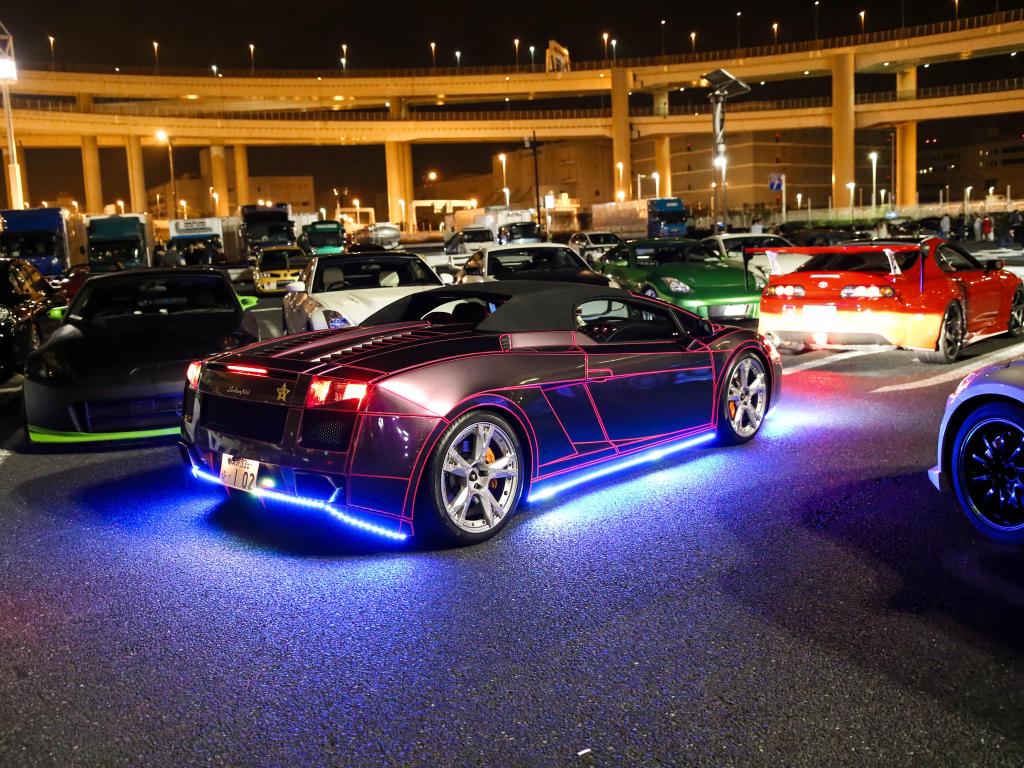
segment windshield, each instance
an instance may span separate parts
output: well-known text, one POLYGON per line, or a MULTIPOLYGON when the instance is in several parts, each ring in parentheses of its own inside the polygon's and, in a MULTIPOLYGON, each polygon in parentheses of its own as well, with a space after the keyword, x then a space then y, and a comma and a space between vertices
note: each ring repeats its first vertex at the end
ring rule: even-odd
POLYGON ((272 244, 290 244, 293 240, 293 229, 290 221, 285 223, 258 223, 247 225, 246 230, 246 237, 249 242, 263 245, 272 244))
POLYGON ((56 253, 56 239, 53 233, 47 232, 3 232, 0 236, 0 253, 11 258, 26 258, 47 256, 56 253))
POLYGON ((563 269, 587 269, 586 265, 575 252, 567 248, 553 247, 549 248, 532 248, 519 250, 511 249, 503 249, 490 253, 487 260, 487 275, 499 277, 509 277, 517 273, 531 271, 547 271, 563 269))
POLYGON ((304 268, 310 259, 299 249, 284 251, 265 251, 260 254, 259 261, 259 269, 265 271, 295 271, 304 268))
POLYGON ((507 229, 509 236, 513 238, 534 237, 538 235, 538 227, 536 223, 532 222, 521 222, 507 225, 507 229))
POLYGON ((321 261, 318 265, 312 290, 315 293, 348 290, 382 288, 394 288, 412 286, 442 286, 440 279, 419 258, 399 257, 389 257, 384 255, 374 256, 356 257, 352 256, 325 263, 321 261))
POLYGON ((125 240, 123 241, 107 241, 90 246, 89 262, 92 267, 97 270, 114 270, 144 264, 146 260, 144 251, 135 240, 125 240))
POLYGON ((313 230, 308 233, 307 238, 309 245, 314 248, 333 247, 339 247, 343 246, 343 239, 339 231, 322 230, 313 230))
POLYGON ((697 243, 681 244, 668 243, 664 244, 637 245, 634 250, 637 266, 653 266, 674 263, 694 263, 717 262, 722 259, 703 244, 697 243))
POLYGON ((651 211, 650 216, 658 221, 671 224, 685 224, 688 215, 685 209, 676 211, 651 211))
POLYGON ((465 242, 477 243, 486 242, 492 242, 494 239, 493 233, 487 229, 471 229, 463 231, 463 237, 465 242))
POLYGON ((621 239, 616 235, 612 233, 590 233, 589 238, 591 243, 597 245, 614 245, 620 243, 621 239))
POLYGON ((233 290, 223 277, 216 275, 177 275, 140 277, 129 279, 100 279, 87 281, 76 298, 69 311, 69 318, 73 320, 96 321, 112 318, 135 316, 163 316, 202 312, 241 311, 233 290))
MULTIPOLYGON (((795 271, 800 272, 837 271, 850 272, 876 272, 891 273, 891 267, 889 259, 883 250, 866 250, 864 251, 843 251, 820 253, 810 256, 809 260, 795 271)), ((892 251, 895 262, 901 271, 905 271, 915 265, 919 256, 919 250, 892 251)))

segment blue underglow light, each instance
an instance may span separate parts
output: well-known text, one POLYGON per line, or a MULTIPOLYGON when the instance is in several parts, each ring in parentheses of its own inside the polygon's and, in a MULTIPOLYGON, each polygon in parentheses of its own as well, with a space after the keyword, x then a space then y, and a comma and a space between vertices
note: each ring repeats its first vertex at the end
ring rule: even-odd
POLYGON ((697 436, 667 445, 647 450, 618 462, 613 462, 599 468, 559 482, 555 481, 545 487, 532 491, 529 497, 530 502, 547 500, 566 490, 621 471, 647 463, 658 461, 666 456, 714 440, 715 432, 705 432, 697 436))
MULTIPOLYGON (((362 520, 346 513, 331 504, 316 500, 288 494, 264 488, 257 487, 246 492, 258 497, 322 511, 343 523, 392 540, 403 541, 409 538, 407 534, 394 531, 362 520)), ((193 465, 192 472, 194 477, 223 486, 219 478, 193 465)))

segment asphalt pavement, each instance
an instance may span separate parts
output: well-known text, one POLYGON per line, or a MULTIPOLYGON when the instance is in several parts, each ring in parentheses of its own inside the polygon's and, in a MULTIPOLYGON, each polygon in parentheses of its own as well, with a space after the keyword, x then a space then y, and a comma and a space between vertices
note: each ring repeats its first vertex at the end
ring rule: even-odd
POLYGON ((0 399, 0 766, 332 765, 336 766, 787 765, 1020 765, 1024 758, 1024 553, 984 542, 926 478, 945 398, 968 369, 984 361, 1024 355, 1024 343, 995 339, 969 349, 969 359, 950 367, 922 365, 909 352, 819 353, 785 357, 784 398, 755 442, 734 449, 700 448, 525 509, 492 541, 469 549, 435 550, 370 541, 312 512, 227 506, 219 490, 187 478, 173 444, 153 444, 125 449, 27 452, 19 431, 16 383, 0 399))

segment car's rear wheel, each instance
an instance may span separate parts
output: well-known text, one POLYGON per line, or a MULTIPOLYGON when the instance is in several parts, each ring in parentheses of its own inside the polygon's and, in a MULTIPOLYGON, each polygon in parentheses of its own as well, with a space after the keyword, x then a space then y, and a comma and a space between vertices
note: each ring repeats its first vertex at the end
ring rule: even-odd
POLYGON ((952 303, 947 308, 942 321, 935 350, 917 352, 917 357, 922 363, 947 364, 954 362, 959 356, 962 348, 964 333, 963 315, 958 303, 952 303))
POLYGON ((738 444, 746 442, 753 438, 761 428, 767 410, 768 398, 768 377, 762 360, 752 353, 744 353, 734 361, 727 373, 719 404, 717 431, 717 441, 721 444, 738 444))
POLYGON ((1024 290, 1018 288, 1014 294, 1009 315, 1007 333, 1012 337, 1019 337, 1024 334, 1024 290))
POLYGON ((960 505, 975 528, 988 538, 1014 545, 1024 545, 1024 406, 999 402, 981 406, 965 420, 956 435, 951 456, 951 465, 953 485, 960 505))
POLYGON ((494 412, 481 410, 468 412, 451 423, 437 444, 429 466, 431 528, 443 541, 460 545, 478 543, 491 537, 507 524, 517 507, 521 497, 527 472, 527 463, 516 431, 506 419, 494 412))

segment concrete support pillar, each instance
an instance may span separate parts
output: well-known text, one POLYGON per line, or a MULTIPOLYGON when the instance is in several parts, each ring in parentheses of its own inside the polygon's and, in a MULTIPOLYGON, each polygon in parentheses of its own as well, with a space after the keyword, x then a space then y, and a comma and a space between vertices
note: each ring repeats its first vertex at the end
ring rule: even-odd
POLYGON ((655 168, 659 176, 659 193, 661 197, 668 197, 672 196, 672 176, 670 136, 658 136, 654 138, 655 161, 655 168))
POLYGON ((834 55, 832 60, 832 197, 834 206, 838 211, 849 207, 849 192, 847 184, 855 181, 855 115, 854 56, 851 52, 834 55))
POLYGON ((126 152, 129 184, 130 210, 134 212, 145 212, 148 204, 145 180, 142 150, 140 137, 136 135, 129 135, 126 140, 126 152))
POLYGON ((629 113, 629 88, 630 72, 623 68, 615 67, 612 69, 611 88, 612 153, 613 169, 613 185, 618 199, 620 191, 628 200, 633 197, 631 190, 632 169, 631 164, 631 131, 629 113))
MULTIPOLYGON (((917 121, 896 125, 896 145, 895 150, 897 154, 896 171, 896 199, 898 207, 903 208, 917 205, 917 121)), ((896 80, 897 99, 904 100, 916 98, 917 88, 917 68, 913 67, 897 73, 896 80)))
POLYGON ((18 170, 16 179, 14 175, 14 171, 9 151, 6 145, 2 148, 2 161, 7 173, 5 177, 8 189, 8 207, 12 209, 19 206, 19 199, 21 205, 30 205, 31 201, 27 181, 27 175, 23 145, 17 144, 15 151, 18 170), (20 196, 14 194, 16 187, 20 188, 21 192, 20 196))
POLYGON ((236 144, 233 149, 236 181, 236 205, 241 206, 247 204, 251 204, 248 159, 246 146, 236 144))
POLYGON ((394 223, 401 223, 405 230, 411 229, 412 224, 414 185, 412 173, 411 146, 408 142, 385 142, 386 177, 388 201, 388 220, 394 223))
POLYGON ((96 136, 87 135, 82 137, 82 152, 83 174, 85 194, 85 203, 84 212, 91 214, 98 214, 103 212, 103 196, 98 143, 96 136))
POLYGON ((210 149, 211 183, 217 196, 217 200, 214 215, 220 217, 225 217, 229 215, 228 184, 226 157, 226 150, 224 145, 212 145, 210 149))
POLYGON ((653 114, 656 116, 669 116, 669 94, 667 90, 665 91, 658 91, 653 93, 653 114))

